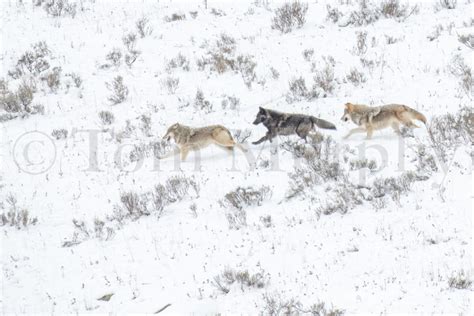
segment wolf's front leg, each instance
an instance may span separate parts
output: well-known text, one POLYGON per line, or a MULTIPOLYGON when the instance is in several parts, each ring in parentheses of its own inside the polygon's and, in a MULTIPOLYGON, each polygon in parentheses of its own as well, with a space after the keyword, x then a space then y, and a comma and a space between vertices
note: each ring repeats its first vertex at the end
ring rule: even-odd
POLYGON ((271 143, 273 136, 269 131, 268 131, 265 136, 258 140, 259 141, 252 142, 252 144, 257 145, 267 140, 270 140, 271 143))
POLYGON ((186 146, 185 146, 181 148, 180 147, 181 155, 181 161, 185 161, 190 150, 190 148, 186 146))
POLYGON ((352 135, 352 134, 357 133, 361 133, 366 132, 366 129, 363 127, 357 127, 359 128, 355 128, 349 131, 349 132, 345 137, 344 135, 343 139, 346 139, 352 135))
POLYGON ((180 153, 180 149, 177 147, 174 148, 174 149, 163 156, 159 157, 160 160, 168 158, 176 155, 180 153))

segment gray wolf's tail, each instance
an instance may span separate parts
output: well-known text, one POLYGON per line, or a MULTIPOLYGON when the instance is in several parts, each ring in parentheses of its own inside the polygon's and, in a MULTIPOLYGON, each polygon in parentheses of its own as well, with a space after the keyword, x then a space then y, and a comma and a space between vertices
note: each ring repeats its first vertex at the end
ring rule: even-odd
POLYGON ((320 128, 325 129, 329 129, 336 130, 336 126, 333 124, 325 120, 324 120, 311 116, 311 120, 313 124, 314 124, 320 128))

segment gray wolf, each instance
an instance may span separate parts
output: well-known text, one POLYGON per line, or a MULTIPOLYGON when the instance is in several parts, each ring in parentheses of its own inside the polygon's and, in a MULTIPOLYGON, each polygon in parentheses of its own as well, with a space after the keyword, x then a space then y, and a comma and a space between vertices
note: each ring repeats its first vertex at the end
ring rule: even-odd
POLYGON ((272 141, 272 139, 278 135, 291 135, 295 134, 305 140, 310 131, 316 126, 325 129, 336 129, 335 125, 327 121, 308 115, 284 113, 259 107, 259 111, 253 123, 255 125, 262 123, 268 130, 265 136, 252 144, 257 145, 267 140, 272 141))
POLYGON ((405 105, 395 104, 391 104, 375 107, 359 104, 345 103, 344 115, 340 119, 346 122, 350 120, 360 127, 351 130, 344 138, 346 139, 354 133, 367 133, 367 139, 371 138, 374 130, 379 130, 390 127, 398 134, 400 134, 399 126, 401 124, 409 128, 419 128, 412 120, 418 120, 422 122, 426 125, 427 120, 425 116, 419 112, 405 105))
POLYGON ((190 151, 196 151, 204 148, 212 144, 216 145, 220 148, 224 149, 229 152, 233 151, 234 147, 237 147, 246 153, 246 149, 240 144, 235 142, 229 130, 223 126, 219 125, 215 125, 195 128, 176 123, 169 127, 163 138, 167 141, 173 139, 177 145, 178 149, 160 158, 163 159, 180 153, 182 161, 184 161, 190 151))

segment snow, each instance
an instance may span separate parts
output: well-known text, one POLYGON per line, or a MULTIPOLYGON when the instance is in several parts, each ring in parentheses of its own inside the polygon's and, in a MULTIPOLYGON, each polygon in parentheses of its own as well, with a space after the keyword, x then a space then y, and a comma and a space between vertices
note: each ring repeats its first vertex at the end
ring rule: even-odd
MULTIPOLYGON (((294 298, 307 307, 320 301, 351 314, 472 314, 472 289, 451 289, 447 279, 459 271, 472 272, 472 159, 466 146, 458 148, 446 172, 442 168, 425 181, 415 182, 410 192, 378 211, 367 201, 344 214, 318 215, 316 208, 328 199, 325 183, 314 189, 317 200, 302 197, 286 200, 290 174, 300 162, 281 149, 273 156, 274 145, 267 143, 257 146, 249 144, 250 156, 237 150, 233 158, 217 148, 204 149, 197 164, 191 152, 186 162, 153 159, 152 152, 138 167, 126 157, 133 146, 158 140, 172 123, 179 122, 192 126, 221 124, 232 130, 251 129, 250 142, 264 135, 264 127, 251 125, 259 105, 282 111, 310 114, 335 123, 338 131, 320 131, 334 138, 343 156, 345 147, 359 155, 362 150, 382 168, 376 172, 351 171, 350 176, 354 184, 371 184, 375 178, 397 176, 415 168, 413 146, 430 143, 425 126, 414 131, 414 138, 400 138, 390 130, 378 131, 370 141, 362 133, 345 140, 341 139, 354 124, 340 121, 345 102, 376 105, 390 103, 408 104, 431 118, 472 105, 471 96, 464 92, 448 67, 454 55, 460 54, 472 68, 472 51, 458 41, 457 34, 472 34, 472 2, 459 0, 455 10, 435 9, 436 1, 410 1, 410 5, 419 4, 420 11, 402 22, 384 18, 366 27, 343 27, 326 20, 326 3, 346 11, 356 7, 333 1, 310 1, 305 26, 284 35, 270 28, 274 11, 283 2, 271 1, 266 9, 262 1, 207 1, 207 11, 202 1, 79 1, 77 16, 52 17, 29 1, 4 0, 1 5, 2 34, 1 45, 2 77, 9 80, 12 90, 21 82, 8 77, 7 71, 13 69, 20 55, 38 41, 45 41, 52 52, 51 66, 61 66, 64 74, 75 71, 83 80, 82 88, 61 88, 53 94, 40 82, 33 103, 45 106, 45 114, 0 123, 0 204, 11 192, 38 222, 23 229, 1 226, 2 309, 5 314, 64 313, 152 313, 169 303, 162 315, 193 314, 256 314, 265 311, 264 295, 279 295, 284 301, 294 298), (111 216, 123 191, 145 192, 174 175, 193 177, 201 189, 198 197, 189 197, 166 208, 161 218, 152 215, 126 221, 110 240, 91 237, 72 247, 61 247, 74 234, 73 218, 93 228, 93 221, 111 216), (257 79, 249 90, 238 73, 199 71, 195 61, 206 54, 205 41, 211 46, 222 32, 235 38, 237 54, 251 54, 256 62, 257 79), (336 90, 326 98, 287 104, 288 80, 303 75, 309 88, 312 83, 311 63, 304 60, 302 51, 313 48, 313 60, 321 69, 323 56, 335 57, 336 90), (247 227, 230 229, 220 199, 239 186, 257 187, 270 185, 273 195, 260 206, 247 207, 247 227), (136 30, 135 23, 140 17, 148 17, 153 34, 137 40, 138 60, 132 65, 100 69, 107 55, 115 46, 125 51, 121 36, 136 30), (23 171, 15 161, 15 142, 30 131, 45 133, 46 148, 37 143, 30 148, 33 159, 55 160, 50 168, 36 175, 23 171), (264 274, 270 282, 262 289, 233 286, 228 294, 220 293, 213 284, 214 278, 228 268, 264 274), (120 74, 130 91, 127 101, 112 107, 107 99, 110 93, 105 84, 120 74), (365 57, 380 62, 371 72, 362 66, 353 48, 359 31, 368 31, 368 47, 365 57), (190 60, 190 70, 165 71, 165 62, 181 53, 190 60), (368 81, 357 87, 343 80, 353 66, 365 73, 368 81), (198 87, 214 107, 210 113, 194 109, 193 104, 198 87), (116 120, 105 133, 97 113, 101 111, 112 111, 116 120), (238 110, 221 109, 223 95, 236 96, 241 100, 238 110), (161 84, 167 76, 179 77, 178 91, 172 96, 161 84), (126 119, 137 127, 121 144, 114 138, 124 128, 126 119), (151 135, 146 135, 139 128, 142 113, 151 116, 151 135), (49 141, 52 130, 62 128, 69 131, 68 139, 49 141), (187 15, 184 21, 164 22, 164 18, 178 11, 187 15), (445 28, 436 40, 426 39, 438 24, 445 28), (258 166, 263 159, 279 163, 266 168, 258 166), (271 227, 264 227, 261 217, 271 215, 271 227), (225 16, 211 15, 210 8, 223 9, 225 16), (385 34, 402 40, 387 45, 385 34), (109 292, 114 294, 108 302, 96 300, 109 292), (97 148, 98 168, 89 160, 97 148), (279 71, 279 79, 271 78, 270 66, 279 71), (97 146, 90 134, 87 130, 97 131, 97 146), (256 159, 257 169, 249 164, 248 157, 256 159), (189 207, 195 202, 197 208, 195 217, 189 207), (194 20, 188 12, 199 12, 194 20)), ((278 143, 297 137, 280 137, 278 143)))

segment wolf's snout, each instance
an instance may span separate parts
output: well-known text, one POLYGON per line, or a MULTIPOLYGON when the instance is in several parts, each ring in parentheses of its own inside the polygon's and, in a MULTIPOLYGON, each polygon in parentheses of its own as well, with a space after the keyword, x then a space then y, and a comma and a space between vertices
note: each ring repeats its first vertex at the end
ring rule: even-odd
POLYGON ((254 120, 253 123, 254 125, 258 125, 260 122, 259 118, 258 118, 254 120))

